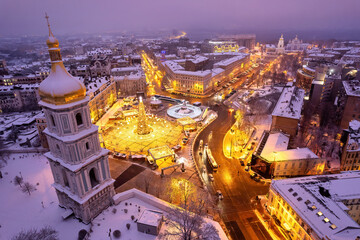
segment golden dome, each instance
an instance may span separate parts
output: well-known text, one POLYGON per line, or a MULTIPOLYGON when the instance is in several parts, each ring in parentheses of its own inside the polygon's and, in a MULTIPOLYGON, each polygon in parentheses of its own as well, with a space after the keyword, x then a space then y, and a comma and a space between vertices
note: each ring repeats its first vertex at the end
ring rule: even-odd
POLYGON ((50 75, 46 79, 42 81, 39 87, 39 94, 42 101, 53 104, 58 105, 66 104, 84 99, 86 95, 86 89, 83 83, 69 74, 65 68, 62 62, 55 62, 57 63, 52 63, 50 75))
POLYGON ((58 48, 59 46, 59 42, 54 36, 50 35, 46 42, 47 45, 49 49, 52 48, 58 48))
MULTIPOLYGON (((78 80, 71 75, 65 68, 61 57, 58 40, 54 37, 51 31, 49 22, 48 21, 49 33, 49 37, 46 42, 47 43, 51 61, 51 70, 49 75, 46 79, 42 81, 39 87, 39 94, 42 101, 53 104, 58 105, 66 104, 84 99, 86 95, 86 89, 83 83, 78 80)), ((47 21, 49 17, 46 15, 47 21)))

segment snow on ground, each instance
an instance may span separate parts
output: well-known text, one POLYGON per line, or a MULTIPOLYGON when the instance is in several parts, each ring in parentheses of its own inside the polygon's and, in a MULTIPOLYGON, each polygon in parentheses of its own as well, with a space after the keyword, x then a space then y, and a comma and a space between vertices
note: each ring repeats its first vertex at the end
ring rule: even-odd
MULTIPOLYGON (((158 240, 163 239, 159 236, 155 236, 137 231, 137 224, 135 221, 140 218, 142 213, 145 209, 163 213, 165 219, 171 206, 169 203, 150 195, 135 189, 130 189, 130 190, 120 193, 114 196, 115 204, 102 212, 102 213, 93 220, 92 233, 91 231, 89 240, 105 240, 109 239, 109 229, 111 229, 111 234, 116 230, 120 230, 121 234, 120 239, 133 240, 158 240), (128 230, 126 224, 130 224, 130 228, 128 230), (133 221, 131 216, 135 216, 133 221)), ((224 240, 228 239, 221 228, 220 224, 207 218, 203 218, 207 224, 212 224, 218 231, 218 236, 224 240)), ((173 231, 170 225, 165 222, 161 225, 160 234, 163 234, 166 230, 173 231)), ((179 236, 173 236, 168 239, 179 240, 179 236)), ((148 220, 152 222, 156 220, 153 218, 148 220)))
POLYGON ((158 211, 162 212, 160 209, 156 208, 149 204, 144 202, 139 199, 135 198, 131 198, 121 202, 117 205, 109 208, 104 211, 99 216, 94 219, 92 228, 93 232, 89 235, 91 240, 98 240, 109 239, 108 233, 110 228, 112 233, 116 230, 120 230, 121 234, 121 239, 123 238, 129 240, 136 240, 140 239, 147 240, 152 240, 157 239, 157 236, 147 234, 137 231, 137 224, 133 221, 139 218, 143 210, 146 209, 158 211), (129 231, 126 226, 127 222, 131 225, 129 231), (112 213, 113 209, 116 209, 116 213, 112 213), (131 219, 131 216, 134 216, 134 220, 131 219), (125 213, 125 209, 127 209, 128 213, 125 213), (138 209, 140 205, 140 213, 138 209), (129 204, 126 207, 125 203, 129 204))
POLYGON ((20 231, 32 228, 41 228, 46 225, 51 226, 59 232, 59 239, 76 240, 78 235, 79 230, 84 229, 89 230, 90 226, 80 223, 76 218, 70 218, 66 220, 62 220, 62 214, 66 211, 59 207, 55 190, 51 185, 53 181, 51 170, 46 158, 41 154, 10 154, 6 167, 1 169, 3 177, 0 181, 0 188, 2 193, 0 199, 0 239, 10 239, 20 231), (25 183, 29 182, 35 186, 37 190, 30 195, 21 191, 20 187, 13 184, 13 180, 16 175, 20 176, 20 171, 25 183))

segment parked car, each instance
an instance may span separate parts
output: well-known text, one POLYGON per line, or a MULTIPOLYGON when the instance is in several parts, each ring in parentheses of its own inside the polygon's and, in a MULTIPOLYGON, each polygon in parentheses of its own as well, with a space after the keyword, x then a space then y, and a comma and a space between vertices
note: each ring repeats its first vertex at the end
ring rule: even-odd
POLYGON ((186 145, 188 141, 188 138, 184 137, 182 140, 183 145, 186 145))
POLYGON ((217 195, 219 200, 222 200, 224 198, 222 192, 219 190, 217 190, 216 195, 217 195))
POLYGON ((254 179, 256 177, 256 173, 251 173, 250 176, 250 178, 254 179))
POLYGON ((208 174, 208 177, 211 182, 215 181, 214 180, 213 174, 208 174))

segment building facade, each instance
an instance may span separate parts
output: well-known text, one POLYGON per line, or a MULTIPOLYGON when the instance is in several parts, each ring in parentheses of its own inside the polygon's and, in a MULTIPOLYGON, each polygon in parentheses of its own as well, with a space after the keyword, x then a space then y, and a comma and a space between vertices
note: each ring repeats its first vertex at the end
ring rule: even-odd
POLYGON ((359 188, 350 187, 360 185, 360 171, 355 171, 340 174, 295 178, 289 179, 275 180, 271 183, 267 205, 267 210, 278 222, 284 229, 288 239, 301 240, 308 240, 312 239, 319 240, 334 240, 351 239, 358 240, 360 237, 360 216, 359 205, 360 193, 359 188))
POLYGON ((343 135, 346 140, 345 141, 341 158, 341 170, 344 171, 360 170, 360 121, 354 120, 352 120, 349 124, 349 129, 345 130, 343 135))
POLYGON ((349 126, 349 122, 354 119, 360 120, 360 81, 358 80, 351 80, 349 81, 343 81, 344 92, 343 93, 341 100, 339 104, 340 112, 341 117, 340 124, 341 129, 347 129, 349 126))

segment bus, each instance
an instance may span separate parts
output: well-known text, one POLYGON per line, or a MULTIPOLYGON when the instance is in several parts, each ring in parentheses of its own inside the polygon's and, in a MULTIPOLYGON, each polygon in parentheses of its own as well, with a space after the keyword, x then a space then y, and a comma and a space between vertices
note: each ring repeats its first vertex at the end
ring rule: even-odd
POLYGON ((207 145, 205 145, 205 150, 207 158, 209 163, 213 169, 213 171, 215 171, 216 172, 218 168, 218 165, 215 160, 211 152, 210 147, 209 149, 207 145))

